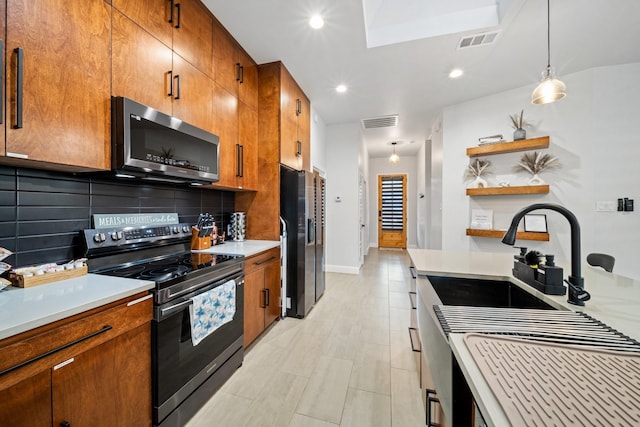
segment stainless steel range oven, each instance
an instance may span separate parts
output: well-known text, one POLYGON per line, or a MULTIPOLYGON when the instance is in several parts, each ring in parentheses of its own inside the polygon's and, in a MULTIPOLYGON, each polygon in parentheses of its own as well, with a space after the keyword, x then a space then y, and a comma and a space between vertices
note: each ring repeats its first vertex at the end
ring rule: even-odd
POLYGON ((187 223, 169 226, 143 226, 83 231, 87 250, 89 271, 93 273, 154 281, 154 317, 152 323, 152 338, 153 420, 154 426, 171 427, 184 425, 231 375, 243 363, 243 350, 244 257, 191 253, 189 246, 191 227, 187 223), (202 338, 192 336, 192 321, 194 301, 223 289, 230 302, 226 322, 202 338))

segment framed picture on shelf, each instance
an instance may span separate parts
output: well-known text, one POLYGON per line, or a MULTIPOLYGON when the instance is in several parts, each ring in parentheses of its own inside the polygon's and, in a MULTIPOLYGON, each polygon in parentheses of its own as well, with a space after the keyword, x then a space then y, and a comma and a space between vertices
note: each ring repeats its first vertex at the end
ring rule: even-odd
POLYGON ((546 233, 548 232, 546 216, 545 214, 528 214, 524 216, 524 232, 537 232, 546 233))

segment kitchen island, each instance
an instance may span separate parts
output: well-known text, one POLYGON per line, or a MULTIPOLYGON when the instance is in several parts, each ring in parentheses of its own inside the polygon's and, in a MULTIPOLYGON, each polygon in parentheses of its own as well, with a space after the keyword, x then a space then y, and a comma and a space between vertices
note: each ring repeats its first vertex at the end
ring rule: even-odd
MULTIPOLYGON (((426 276, 506 281, 527 292, 557 310, 581 311, 637 341, 640 340, 640 281, 609 273, 597 268, 585 265, 582 271, 586 290, 591 294, 591 298, 583 308, 567 303, 567 297, 548 295, 542 293, 512 276, 513 254, 482 253, 408 249, 412 262, 419 276, 417 283, 418 295, 433 295, 434 291, 426 276)), ((448 354, 454 356, 457 368, 463 377, 487 425, 509 425, 503 406, 493 391, 465 342, 465 338, 469 334, 450 333, 447 341, 436 336, 435 341, 446 342, 450 349, 436 354, 438 360, 429 361, 437 366, 441 366, 448 354)), ((422 305, 418 304, 418 318, 427 318, 433 309, 428 298, 422 305)), ((456 388, 445 382, 441 392, 458 399, 456 388)), ((428 333, 420 331, 421 337, 428 336, 427 341, 432 340, 433 335, 441 335, 432 328, 428 333)), ((422 343, 427 355, 433 342, 422 343)), ((450 416, 452 407, 450 398, 445 413, 450 416)), ((428 322, 419 322, 419 327, 432 327, 428 322)), ((441 372, 434 372, 434 378, 439 378, 442 385, 441 372)), ((560 262, 559 266, 566 267, 566 263, 560 262)), ((463 425, 454 420, 453 425, 463 425)), ((454 418, 460 413, 456 410, 454 418)), ((565 267, 565 278, 568 271, 565 267)), ((436 388, 440 387, 436 381, 436 388)))

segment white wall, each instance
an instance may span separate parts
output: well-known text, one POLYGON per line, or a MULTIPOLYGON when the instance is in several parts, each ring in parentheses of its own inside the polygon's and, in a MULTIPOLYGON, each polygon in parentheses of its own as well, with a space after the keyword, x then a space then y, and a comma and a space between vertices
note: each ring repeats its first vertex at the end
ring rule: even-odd
POLYGON ((427 233, 426 244, 428 249, 442 249, 443 228, 443 140, 442 117, 439 117, 433 126, 430 140, 431 142, 431 154, 430 158, 431 164, 431 175, 429 191, 429 213, 427 227, 427 233))
POLYGON ((360 230, 358 196, 358 183, 359 165, 366 167, 360 157, 362 146, 362 135, 360 122, 345 124, 331 125, 326 127, 326 151, 330 160, 326 164, 327 184, 326 231, 326 271, 358 274, 360 265, 359 260, 359 236, 360 230))
MULTIPOLYGON (((638 100, 640 96, 640 63, 594 69, 561 77, 567 85, 568 96, 559 102, 546 105, 530 105, 529 100, 533 85, 452 106, 444 110, 442 121, 443 212, 442 221, 442 249, 450 250, 491 251, 510 252, 515 250, 502 244, 500 240, 465 236, 472 208, 492 209, 494 213, 494 228, 505 229, 516 210, 533 203, 548 202, 561 204, 573 212, 581 223, 583 268, 587 268, 585 258, 588 252, 604 252, 616 256, 616 273, 640 279, 638 242, 640 238, 640 212, 596 212, 596 201, 614 201, 621 197, 638 198, 640 143, 638 139, 638 100), (550 135, 550 148, 544 151, 557 156, 561 165, 560 169, 540 174, 552 186, 549 195, 488 196, 471 198, 465 195, 464 170, 469 161, 464 149, 476 145, 478 137, 500 133, 509 141, 513 138, 507 115, 519 112, 524 107, 526 119, 535 125, 528 130, 528 137, 550 135)), ((570 235, 568 222, 556 212, 546 211, 551 238, 550 242, 519 241, 515 244, 557 255, 558 260, 568 260, 570 256, 570 235)), ((516 164, 522 153, 512 153, 485 157, 493 162, 492 168, 495 174, 512 174, 511 185, 525 185, 529 176, 512 173, 512 166, 516 164)), ((496 185, 496 176, 489 175, 489 185, 496 185)))
POLYGON ((312 168, 318 169, 323 177, 326 170, 326 137, 327 127, 323 119, 317 113, 312 104, 311 107, 311 135, 310 139, 311 143, 311 162, 312 168))
POLYGON ((407 247, 417 248, 417 156, 412 157, 400 157, 400 161, 396 163, 389 162, 387 158, 371 158, 369 161, 369 205, 370 207, 369 224, 371 224, 369 232, 370 240, 370 244, 373 248, 378 246, 378 219, 377 215, 378 211, 378 176, 384 174, 407 174, 407 247))

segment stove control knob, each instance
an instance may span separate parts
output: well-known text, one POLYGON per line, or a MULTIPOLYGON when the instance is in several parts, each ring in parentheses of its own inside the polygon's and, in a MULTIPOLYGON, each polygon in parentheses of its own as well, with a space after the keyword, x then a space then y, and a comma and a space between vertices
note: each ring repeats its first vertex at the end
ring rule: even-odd
POLYGON ((186 233, 189 232, 189 227, 185 225, 185 226, 182 227, 182 232, 186 233))
POLYGON ((173 234, 178 234, 180 231, 179 227, 175 226, 172 229, 173 234))
POLYGON ((112 232, 111 234, 111 238, 113 241, 117 241, 122 239, 123 238, 123 234, 120 230, 119 232, 112 232))
POLYGON ((101 243, 105 241, 106 239, 106 237, 104 233, 98 233, 94 235, 93 240, 97 243, 101 243))

